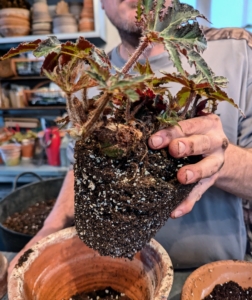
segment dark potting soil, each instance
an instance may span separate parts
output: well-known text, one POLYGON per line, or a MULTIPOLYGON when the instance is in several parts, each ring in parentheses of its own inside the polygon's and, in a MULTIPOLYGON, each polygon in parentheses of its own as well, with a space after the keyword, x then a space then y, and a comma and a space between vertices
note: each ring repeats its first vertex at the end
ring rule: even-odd
POLYGON ((111 300, 115 299, 120 300, 131 300, 123 293, 121 293, 116 291, 110 287, 108 287, 102 290, 99 290, 87 293, 83 292, 84 293, 77 294, 71 297, 70 298, 69 300, 111 300))
POLYGON ((20 256, 20 259, 19 257, 18 262, 15 267, 20 267, 24 264, 23 263, 27 261, 30 255, 33 251, 32 249, 28 249, 28 250, 24 252, 22 256, 20 256))
POLYGON ((227 283, 221 284, 216 285, 211 293, 206 297, 202 300, 252 300, 252 287, 251 287, 247 289, 243 289, 240 285, 233 281, 228 281, 227 283))
POLYGON ((20 212, 17 212, 8 217, 3 223, 3 226, 13 231, 33 236, 41 229, 46 218, 49 214, 55 202, 55 198, 54 200, 52 200, 37 202, 36 204, 32 205, 25 210, 20 212))
POLYGON ((165 223, 174 209, 188 196, 195 184, 183 185, 178 182, 176 175, 179 168, 186 164, 193 163, 187 158, 177 160, 171 157, 166 150, 154 151, 146 148, 146 141, 139 143, 137 148, 126 157, 119 159, 110 159, 101 153, 101 147, 95 144, 94 139, 85 143, 78 141, 75 146, 75 156, 76 162, 74 166, 75 184, 75 224, 79 237, 88 246, 98 251, 102 255, 108 255, 114 257, 124 257, 132 259, 136 252, 142 249, 165 223))

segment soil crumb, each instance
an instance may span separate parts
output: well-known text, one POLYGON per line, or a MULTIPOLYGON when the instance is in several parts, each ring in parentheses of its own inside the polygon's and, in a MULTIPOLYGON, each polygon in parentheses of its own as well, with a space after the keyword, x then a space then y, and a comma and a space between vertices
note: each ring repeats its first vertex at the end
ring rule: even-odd
POLYGON ((23 255, 19 258, 18 262, 15 267, 17 268, 22 266, 24 262, 26 262, 28 260, 29 256, 33 251, 32 249, 27 249, 29 250, 25 251, 23 255))
POLYGON ((53 207, 56 200, 54 199, 55 200, 44 201, 38 202, 24 210, 20 212, 17 212, 11 215, 3 222, 3 226, 13 231, 33 236, 41 229, 46 218, 49 214, 53 207))
POLYGON ((247 289, 243 289, 240 285, 233 281, 228 281, 227 283, 221 284, 216 285, 211 293, 206 297, 202 300, 252 300, 252 286, 247 289))
POLYGON ((120 300, 132 300, 123 293, 121 293, 116 291, 110 287, 108 287, 102 290, 99 290, 87 293, 85 292, 78 294, 75 295, 69 298, 69 300, 109 300, 113 299, 120 300))

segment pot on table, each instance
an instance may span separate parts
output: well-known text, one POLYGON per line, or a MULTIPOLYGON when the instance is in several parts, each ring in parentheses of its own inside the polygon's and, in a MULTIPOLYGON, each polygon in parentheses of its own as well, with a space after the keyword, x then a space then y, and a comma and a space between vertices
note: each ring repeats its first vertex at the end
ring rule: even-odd
POLYGON ((11 252, 18 252, 31 240, 32 236, 14 231, 7 228, 2 224, 8 217, 17 212, 20 212, 26 209, 30 206, 38 202, 51 200, 52 199, 56 199, 58 195, 62 185, 64 178, 57 178, 44 180, 39 176, 32 172, 25 172, 18 175, 15 180, 13 186, 12 192, 0 201, 0 238, 2 242, 4 248, 0 250, 11 252), (35 176, 41 181, 29 184, 16 189, 17 182, 20 177, 27 174, 30 174, 35 176))
POLYGON ((202 266, 197 269, 188 277, 183 286, 181 296, 181 300, 202 300, 211 293, 214 288, 217 284, 223 284, 230 281, 233 281, 240 285, 244 289, 248 289, 246 288, 252 287, 252 262, 247 261, 231 260, 222 260, 209 263, 202 266))
POLYGON ((35 245, 22 257, 23 261, 19 266, 13 269, 8 284, 8 294, 9 300, 19 299, 20 300, 32 300, 36 294, 36 300, 57 300, 68 299, 77 293, 88 292, 104 289, 109 286, 113 289, 119 292, 124 293, 132 300, 166 300, 170 292, 173 280, 173 270, 171 260, 161 245, 152 239, 141 251, 136 254, 133 260, 122 258, 113 258, 109 256, 102 256, 96 251, 86 246, 79 238, 74 227, 70 227, 50 235, 40 241, 35 245))

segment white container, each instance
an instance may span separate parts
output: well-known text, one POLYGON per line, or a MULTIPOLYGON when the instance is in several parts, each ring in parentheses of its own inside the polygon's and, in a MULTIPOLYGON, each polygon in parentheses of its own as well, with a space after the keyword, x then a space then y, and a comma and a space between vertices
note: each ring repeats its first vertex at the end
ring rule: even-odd
POLYGON ((21 145, 19 144, 6 144, 1 146, 0 147, 0 152, 3 160, 6 166, 14 166, 19 164, 20 163, 21 149, 21 145))

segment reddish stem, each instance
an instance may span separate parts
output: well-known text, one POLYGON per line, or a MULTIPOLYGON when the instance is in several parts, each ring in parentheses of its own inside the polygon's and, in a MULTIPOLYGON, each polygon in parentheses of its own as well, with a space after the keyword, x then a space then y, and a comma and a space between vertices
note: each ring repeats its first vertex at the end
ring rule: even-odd
POLYGON ((124 66, 122 70, 123 75, 124 74, 127 74, 128 72, 131 68, 137 61, 141 54, 142 54, 149 44, 149 41, 147 37, 145 37, 141 42, 139 46, 131 56, 127 62, 124 66))

